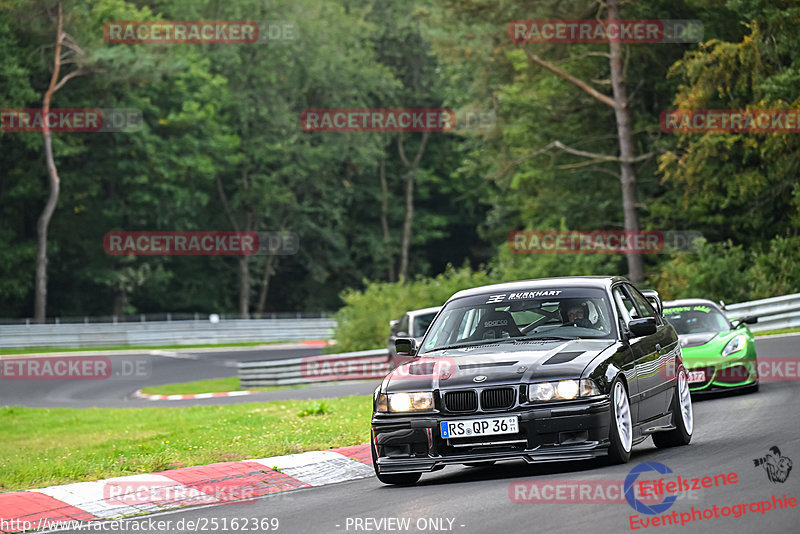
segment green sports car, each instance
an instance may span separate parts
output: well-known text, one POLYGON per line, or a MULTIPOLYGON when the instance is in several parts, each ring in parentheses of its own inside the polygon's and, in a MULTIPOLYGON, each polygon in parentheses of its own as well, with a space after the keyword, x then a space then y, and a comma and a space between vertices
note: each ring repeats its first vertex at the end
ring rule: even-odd
POLYGON ((678 333, 682 350, 684 364, 688 372, 688 380, 691 392, 706 392, 736 389, 758 390, 757 364, 754 337, 746 325, 757 322, 756 317, 744 317, 731 323, 718 305, 711 301, 703 299, 684 299, 663 302, 663 315, 678 333))

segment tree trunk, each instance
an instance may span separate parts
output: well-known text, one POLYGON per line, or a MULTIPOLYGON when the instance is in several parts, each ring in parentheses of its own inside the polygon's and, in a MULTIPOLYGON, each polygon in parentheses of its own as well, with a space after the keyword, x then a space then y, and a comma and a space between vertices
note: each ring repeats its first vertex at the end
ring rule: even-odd
POLYGON ((388 261, 387 274, 387 278, 390 283, 395 283, 394 256, 391 249, 390 236, 388 221, 388 185, 385 173, 385 160, 383 157, 380 163, 379 174, 381 186, 381 223, 383 232, 384 254, 388 261))
POLYGON ((414 214, 413 193, 414 195, 415 170, 408 170, 406 181, 405 200, 405 214, 402 237, 401 248, 401 259, 399 273, 399 278, 404 284, 407 279, 408 271, 409 254, 412 226, 414 214))
POLYGON ((427 142, 430 132, 424 132, 415 158, 411 162, 407 159, 404 147, 402 133, 398 135, 398 151, 401 159, 407 170, 405 201, 406 207, 401 246, 401 260, 399 272, 399 280, 403 283, 407 281, 410 248, 414 211, 413 201, 414 185, 417 170, 427 142))
POLYGON ((271 253, 267 258, 264 271, 262 276, 262 280, 256 310, 258 314, 264 314, 266 299, 268 292, 270 279, 273 273, 273 263, 275 256, 271 253))
MULTIPOLYGON (((610 65, 615 114, 617 125, 620 155, 620 173, 625 231, 639 231, 639 223, 637 211, 637 189, 634 165, 634 149, 631 131, 630 113, 627 104, 627 96, 622 69, 622 51, 620 43, 610 41, 610 65)), ((627 253, 627 258, 629 277, 633 283, 640 283, 644 281, 643 259, 641 254, 627 253)), ((609 20, 620 20, 617 0, 608 0, 609 20)))
MULTIPOLYGON (((49 196, 44 209, 38 220, 37 227, 37 237, 38 243, 35 288, 35 300, 34 323, 44 323, 46 316, 47 292, 47 245, 48 227, 57 204, 60 192, 60 179, 58 175, 53 156, 51 135, 47 126, 43 124, 43 133, 48 175, 49 190, 49 196)), ((42 110, 44 117, 49 112, 50 92, 47 91, 42 110)))
MULTIPOLYGON (((238 261, 239 294, 238 301, 238 313, 241 318, 245 319, 249 318, 250 276, 248 255, 241 255, 238 261)), ((240 230, 229 204, 220 176, 216 174, 215 179, 219 196, 225 213, 234 231, 239 232, 240 230)), ((253 214, 248 212, 245 217, 244 231, 251 231, 255 227, 253 214)), ((245 168, 242 172, 242 180, 245 186, 247 186, 248 173, 245 168)))
MULTIPOLYGON (((579 88, 597 100, 613 108, 617 125, 619 152, 618 158, 569 149, 558 142, 554 143, 556 147, 574 154, 595 159, 599 161, 617 159, 620 165, 620 179, 623 205, 624 227, 626 231, 639 231, 639 223, 637 209, 637 191, 634 162, 650 156, 650 154, 635 158, 631 129, 630 113, 627 104, 627 97, 622 68, 622 50, 619 42, 609 42, 610 50, 609 56, 613 94, 613 99, 594 89, 587 83, 571 75, 557 66, 541 58, 529 50, 523 50, 527 57, 533 62, 579 88)), ((644 281, 643 259, 641 254, 627 254, 628 276, 635 284, 644 281)), ((609 20, 619 20, 618 0, 608 0, 609 20)))
MULTIPOLYGON (((48 199, 37 223, 37 260, 35 278, 34 323, 44 323, 46 318, 47 294, 47 240, 49 224, 59 199, 60 189, 60 180, 54 160, 52 145, 52 137, 47 120, 43 120, 42 131, 48 176, 49 194, 48 199)), ((78 75, 78 71, 74 72, 59 83, 61 60, 61 50, 63 38, 63 18, 61 1, 57 8, 57 35, 54 56, 54 67, 49 86, 43 97, 42 110, 42 117, 46 118, 49 113, 52 96, 70 77, 78 75)))
POLYGON ((239 317, 243 319, 249 319, 249 304, 250 284, 249 261, 249 256, 245 255, 239 256, 239 266, 238 270, 239 280, 239 298, 238 307, 239 317))

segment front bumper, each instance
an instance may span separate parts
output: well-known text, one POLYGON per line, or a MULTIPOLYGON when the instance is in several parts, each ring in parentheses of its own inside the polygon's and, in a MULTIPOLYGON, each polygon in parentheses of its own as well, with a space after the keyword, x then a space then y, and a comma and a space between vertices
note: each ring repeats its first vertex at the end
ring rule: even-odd
POLYGON ((743 388, 755 385, 758 381, 757 363, 755 357, 744 356, 737 358, 719 358, 703 361, 694 361, 684 357, 684 364, 689 372, 702 370, 705 374, 705 380, 688 384, 692 393, 713 392, 743 388))
POLYGON ((523 406, 506 412, 474 413, 463 415, 452 415, 439 413, 414 415, 372 414, 372 445, 376 460, 376 469, 382 474, 435 471, 449 464, 459 464, 486 461, 521 459, 530 463, 589 459, 607 454, 610 416, 610 402, 607 395, 586 401, 548 406, 523 406), (511 416, 516 415, 519 419, 519 432, 515 434, 446 439, 441 437, 439 422, 511 416))

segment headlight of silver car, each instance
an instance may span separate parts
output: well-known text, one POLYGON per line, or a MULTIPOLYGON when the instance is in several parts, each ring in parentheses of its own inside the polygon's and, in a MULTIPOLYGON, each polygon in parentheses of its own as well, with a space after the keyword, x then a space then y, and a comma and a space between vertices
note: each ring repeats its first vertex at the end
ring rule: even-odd
POLYGON ((600 389, 592 379, 574 380, 568 379, 558 381, 534 383, 529 385, 528 394, 528 400, 532 402, 542 402, 554 400, 569 400, 581 397, 588 397, 595 396, 600 394, 600 389))
POLYGON ((411 392, 407 393, 378 394, 375 399, 375 409, 379 412, 389 412, 398 413, 422 411, 429 411, 433 409, 433 394, 430 392, 411 392))

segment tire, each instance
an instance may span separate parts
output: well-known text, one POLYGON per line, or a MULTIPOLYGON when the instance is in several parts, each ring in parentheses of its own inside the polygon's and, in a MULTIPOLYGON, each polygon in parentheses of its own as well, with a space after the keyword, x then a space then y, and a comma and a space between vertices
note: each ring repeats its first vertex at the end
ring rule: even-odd
POLYGON ((609 439, 610 443, 606 463, 611 464, 623 464, 629 462, 632 445, 633 425, 628 392, 623 381, 618 376, 611 385, 611 397, 609 432, 609 439))
POLYGON ((661 448, 688 445, 692 437, 694 423, 692 402, 688 384, 688 377, 685 368, 680 369, 676 382, 676 391, 670 408, 675 429, 668 431, 656 433, 652 435, 653 441, 656 447, 661 448))
POLYGON ((411 473, 389 474, 376 474, 378 480, 385 484, 391 485, 410 486, 415 484, 421 477, 422 473, 411 473))
POLYGON ((497 461, 487 461, 483 462, 474 462, 466 463, 463 465, 470 467, 487 467, 492 465, 497 461))
POLYGON ((378 469, 377 456, 374 445, 371 445, 371 450, 374 470, 377 478, 381 482, 388 485, 394 485, 407 486, 414 485, 421 477, 423 473, 410 473, 388 474, 381 474, 378 469))

